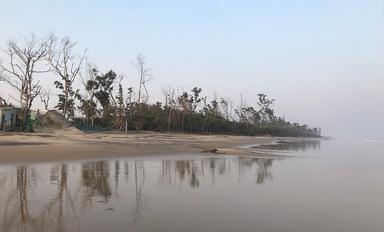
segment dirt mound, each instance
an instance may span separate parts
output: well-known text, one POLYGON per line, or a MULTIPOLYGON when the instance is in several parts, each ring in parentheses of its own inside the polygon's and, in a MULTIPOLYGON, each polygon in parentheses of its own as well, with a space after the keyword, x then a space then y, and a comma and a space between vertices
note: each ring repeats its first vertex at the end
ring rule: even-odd
POLYGON ((33 131, 39 133, 82 133, 82 132, 72 125, 72 123, 65 118, 62 114, 56 111, 52 110, 53 111, 49 111, 44 115, 37 119, 35 123, 33 125, 33 131))

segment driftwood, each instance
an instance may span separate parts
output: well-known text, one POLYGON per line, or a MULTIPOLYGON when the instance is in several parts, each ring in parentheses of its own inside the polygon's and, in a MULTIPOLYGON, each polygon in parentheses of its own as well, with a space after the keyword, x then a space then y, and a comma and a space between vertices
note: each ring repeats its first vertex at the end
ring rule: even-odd
POLYGON ((202 152, 209 153, 217 153, 218 151, 219 150, 215 148, 213 149, 203 149, 202 152))
POLYGON ((0 107, 3 106, 7 106, 7 104, 5 100, 6 99, 4 99, 0 97, 0 107))

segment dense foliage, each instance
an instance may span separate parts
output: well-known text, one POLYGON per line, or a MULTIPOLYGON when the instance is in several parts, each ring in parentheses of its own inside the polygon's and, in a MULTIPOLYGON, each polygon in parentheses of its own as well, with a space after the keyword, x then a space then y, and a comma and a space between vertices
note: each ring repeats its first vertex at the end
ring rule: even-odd
POLYGON ((115 84, 117 75, 112 71, 100 75, 96 69, 92 69, 90 77, 85 86, 87 93, 81 97, 79 109, 81 116, 74 119, 80 129, 101 129, 122 131, 133 130, 169 131, 195 133, 210 133, 242 135, 298 136, 315 137, 320 136, 320 129, 285 121, 283 118, 276 116, 272 108, 274 101, 263 94, 258 94, 258 103, 256 107, 248 106, 243 102, 235 108, 229 99, 222 98, 210 100, 202 95, 203 89, 196 87, 192 88, 190 92, 184 91, 177 95, 174 89, 163 90, 165 99, 164 103, 160 102, 151 103, 137 102, 133 88, 124 88, 121 82, 115 84), (113 91, 116 85, 117 90, 113 91))

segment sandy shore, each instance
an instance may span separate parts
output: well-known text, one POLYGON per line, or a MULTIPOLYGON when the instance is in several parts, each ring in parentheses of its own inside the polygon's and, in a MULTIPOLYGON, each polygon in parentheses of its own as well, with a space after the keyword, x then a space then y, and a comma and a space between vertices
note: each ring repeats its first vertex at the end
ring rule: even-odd
POLYGON ((197 135, 177 133, 133 132, 127 134, 105 133, 83 134, 36 134, 4 133, 0 134, 0 164, 11 163, 49 162, 54 161, 96 159, 103 159, 147 155, 190 154, 201 154, 202 149, 210 149, 217 148, 219 153, 235 155, 244 155, 251 154, 251 150, 249 146, 257 144, 267 144, 273 142, 274 138, 268 137, 230 136, 222 135, 197 135))

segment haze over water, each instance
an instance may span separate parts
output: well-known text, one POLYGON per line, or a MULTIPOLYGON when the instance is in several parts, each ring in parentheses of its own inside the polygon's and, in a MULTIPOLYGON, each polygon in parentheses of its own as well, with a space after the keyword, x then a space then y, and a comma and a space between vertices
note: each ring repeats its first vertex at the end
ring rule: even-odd
POLYGON ((256 150, 260 154, 276 155, 268 158, 260 158, 213 155, 215 156, 181 154, 176 156, 145 157, 116 160, 104 160, 57 163, 40 163, 25 165, 0 165, 0 231, 179 231, 290 231, 294 232, 307 231, 371 231, 382 231, 384 224, 382 217, 384 209, 383 194, 384 173, 382 168, 384 141, 357 141, 325 140, 302 143, 283 143, 276 146, 265 146, 256 150))

